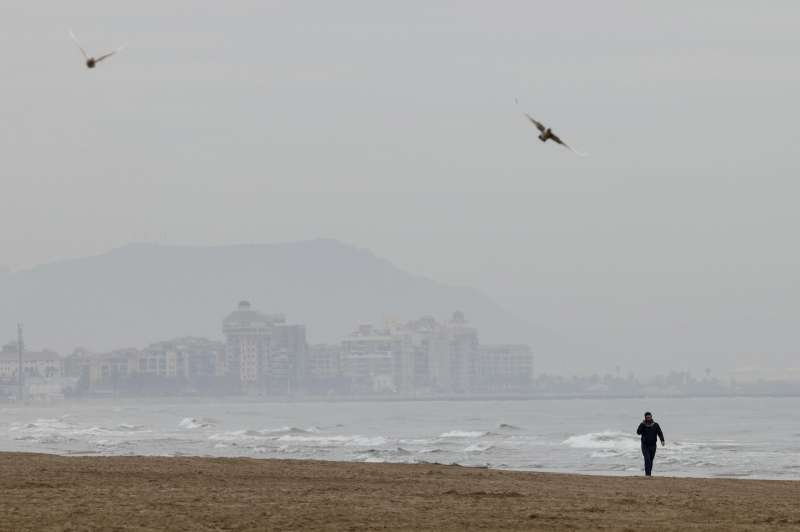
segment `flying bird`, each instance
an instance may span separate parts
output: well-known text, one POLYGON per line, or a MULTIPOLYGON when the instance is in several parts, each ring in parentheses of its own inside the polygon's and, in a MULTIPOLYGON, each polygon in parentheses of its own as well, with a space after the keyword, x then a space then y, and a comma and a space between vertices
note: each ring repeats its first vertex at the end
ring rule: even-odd
POLYGON ((524 113, 530 122, 533 123, 540 132, 539 138, 542 142, 546 142, 547 140, 551 140, 565 147, 574 153, 580 156, 586 156, 587 154, 579 152, 574 149, 552 132, 551 128, 545 126, 530 115, 526 113, 524 113))
MULTIPOLYGON (((574 153, 582 157, 588 155, 577 151, 563 141, 556 135, 552 131, 552 129, 545 126, 527 113, 524 113, 528 120, 540 131, 540 135, 538 137, 542 142, 546 142, 547 140, 551 140, 565 147, 574 153)), ((519 99, 515 96, 515 105, 519 105, 519 99)))
POLYGON ((86 61, 85 62, 87 68, 92 69, 101 61, 110 57, 114 55, 123 49, 123 47, 120 47, 113 51, 109 53, 103 55, 96 58, 88 55, 77 39, 73 32, 70 29, 69 33, 71 37, 80 50, 84 57, 86 61))

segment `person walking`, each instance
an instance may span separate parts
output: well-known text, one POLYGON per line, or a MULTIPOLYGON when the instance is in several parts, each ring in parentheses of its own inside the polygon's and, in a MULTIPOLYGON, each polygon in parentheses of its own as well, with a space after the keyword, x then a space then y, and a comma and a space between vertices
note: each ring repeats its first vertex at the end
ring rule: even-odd
POLYGON ((651 476, 652 469, 657 447, 657 439, 660 439, 662 447, 665 445, 665 439, 662 431, 658 423, 654 421, 651 412, 645 412, 644 419, 637 428, 637 434, 641 436, 641 449, 644 457, 645 475, 651 476))

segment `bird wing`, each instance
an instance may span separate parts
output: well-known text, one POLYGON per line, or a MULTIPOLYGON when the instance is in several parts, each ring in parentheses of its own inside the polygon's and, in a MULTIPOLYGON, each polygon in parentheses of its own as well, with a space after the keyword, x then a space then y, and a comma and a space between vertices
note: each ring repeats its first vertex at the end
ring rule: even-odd
POLYGON ((114 55, 119 52, 125 47, 123 46, 122 46, 111 52, 103 55, 99 57, 94 61, 99 62, 114 55))
POLYGON ((78 47, 82 53, 85 59, 89 60, 89 56, 80 44, 78 40, 72 31, 73 30, 69 30, 69 34, 72 39, 78 47))
POLYGON ((540 132, 544 132, 546 128, 545 127, 545 126, 526 113, 525 114, 525 115, 529 120, 531 122, 537 127, 540 132))
POLYGON ((565 147, 577 155, 582 156, 580 157, 586 156, 589 154, 582 153, 577 151, 562 140, 557 136, 555 134, 551 134, 551 140, 552 140, 561 145, 565 147))

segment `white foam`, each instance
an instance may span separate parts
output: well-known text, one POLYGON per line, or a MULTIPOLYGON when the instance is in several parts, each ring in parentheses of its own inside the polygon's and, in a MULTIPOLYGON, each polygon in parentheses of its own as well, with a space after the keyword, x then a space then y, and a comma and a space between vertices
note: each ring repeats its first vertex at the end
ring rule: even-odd
POLYGON ((311 427, 304 429, 289 426, 285 426, 275 429, 264 429, 257 431, 260 434, 268 435, 295 434, 309 434, 318 433, 320 430, 316 427, 311 427))
POLYGON ((141 438, 151 431, 124 430, 134 426, 120 425, 114 429, 100 426, 82 426, 64 420, 68 416, 63 416, 57 419, 38 419, 31 423, 16 423, 9 426, 9 433, 16 433, 13 439, 20 441, 28 441, 48 445, 64 445, 79 442, 105 447, 113 447, 127 444, 126 440, 139 434, 141 438))
POLYGON ((207 439, 213 441, 233 443, 263 440, 264 438, 254 431, 242 430, 235 431, 229 431, 210 435, 207 439))
POLYGON ((347 436, 343 435, 317 436, 285 435, 279 437, 277 441, 286 442, 329 445, 348 445, 360 447, 372 447, 385 445, 387 441, 384 437, 380 436, 374 437, 368 437, 359 435, 347 436))
POLYGON ((589 433, 571 436, 564 440, 562 443, 572 448, 587 449, 593 449, 619 451, 631 451, 640 449, 640 443, 638 437, 620 431, 606 430, 607 431, 589 433))
POLYGON ((484 431, 466 431, 454 430, 452 431, 446 432, 439 435, 439 438, 460 438, 464 439, 473 438, 478 438, 483 437, 488 435, 488 433, 484 431))
POLYGON ((492 445, 483 445, 475 443, 470 445, 464 449, 464 452, 474 453, 478 453, 488 451, 494 448, 492 445))
POLYGON ((401 439, 397 442, 402 445, 409 445, 413 446, 420 445, 429 445, 434 443, 437 441, 434 439, 430 439, 419 438, 415 439, 401 439))
POLYGON ((286 433, 282 431, 265 430, 265 431, 239 430, 213 434, 209 436, 209 440, 232 444, 256 444, 263 445, 269 442, 273 442, 279 446, 287 448, 291 445, 310 448, 327 447, 377 447, 386 445, 387 439, 379 435, 373 437, 358 435, 328 435, 309 433, 305 431, 286 433))
POLYGON ((182 428, 187 429, 194 429, 211 427, 215 425, 217 421, 203 418, 194 418, 186 417, 181 420, 178 425, 182 428))
POLYGON ((135 425, 124 423, 122 423, 116 426, 117 430, 132 431, 142 430, 144 427, 140 425, 135 425))

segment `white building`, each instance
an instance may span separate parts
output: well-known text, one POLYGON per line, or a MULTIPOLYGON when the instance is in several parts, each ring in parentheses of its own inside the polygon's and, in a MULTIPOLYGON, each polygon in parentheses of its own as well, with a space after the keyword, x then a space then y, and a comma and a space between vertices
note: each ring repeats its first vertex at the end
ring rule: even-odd
POLYGON ((519 393, 530 391, 533 379, 533 355, 529 345, 486 345, 480 347, 475 367, 474 390, 480 391, 500 393, 504 392, 519 393))
POLYGON ((418 354, 415 358, 415 376, 417 386, 425 385, 433 391, 439 393, 466 393, 472 390, 479 342, 477 329, 470 326, 461 312, 455 312, 448 322, 440 323, 430 316, 407 324, 401 329, 404 333, 412 335, 413 343, 418 354))
POLYGON ((395 384, 395 356, 399 348, 399 339, 387 330, 376 330, 370 325, 363 325, 349 336, 342 340, 341 365, 342 375, 350 381, 352 391, 358 393, 367 393, 394 392, 397 388, 395 384))
MULTIPOLYGON (((45 350, 40 352, 25 351, 23 354, 23 370, 25 377, 39 377, 44 378, 59 377, 63 376, 63 360, 57 353, 45 350)), ((19 357, 15 344, 7 344, 0 353, 0 378, 7 380, 16 380, 19 369, 19 357)))

